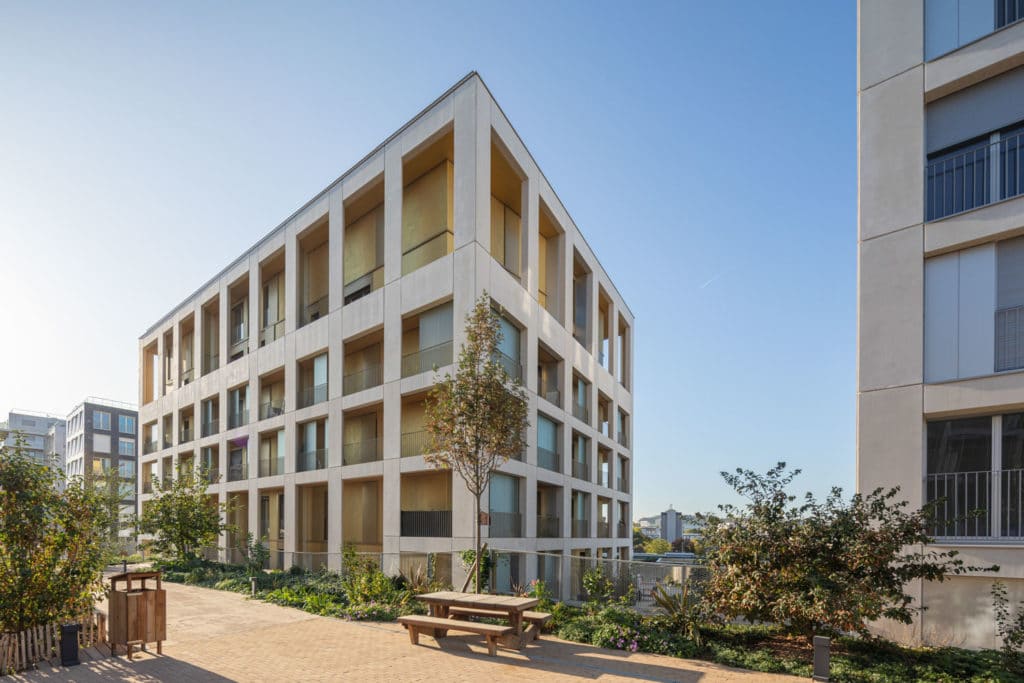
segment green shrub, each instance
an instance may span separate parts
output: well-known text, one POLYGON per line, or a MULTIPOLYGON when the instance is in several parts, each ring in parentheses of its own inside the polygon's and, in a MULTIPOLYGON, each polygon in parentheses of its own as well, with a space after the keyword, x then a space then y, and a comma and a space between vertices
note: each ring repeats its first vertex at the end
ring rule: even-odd
POLYGON ((595 603, 602 603, 607 601, 612 595, 614 590, 614 586, 611 580, 607 576, 602 566, 598 565, 586 571, 582 578, 582 583, 587 596, 588 602, 595 603))
POLYGON ((1015 673, 1024 675, 1024 602, 1017 606, 1016 615, 1011 615, 1010 604, 1004 582, 998 581, 993 584, 991 591, 996 624, 996 629, 1001 641, 1001 654, 1007 669, 1015 673))

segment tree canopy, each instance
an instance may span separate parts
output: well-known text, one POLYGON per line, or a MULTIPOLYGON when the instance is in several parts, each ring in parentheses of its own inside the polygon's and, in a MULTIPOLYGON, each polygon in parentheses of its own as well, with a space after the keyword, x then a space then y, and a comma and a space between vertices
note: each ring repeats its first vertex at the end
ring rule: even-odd
POLYGON ((153 535, 152 548, 159 553, 185 563, 195 562, 204 548, 216 547, 219 534, 232 528, 222 520, 228 518, 228 503, 217 503, 207 492, 207 478, 202 471, 193 470, 182 473, 168 485, 164 485, 158 478, 154 483, 154 497, 144 504, 138 523, 138 533, 153 535))

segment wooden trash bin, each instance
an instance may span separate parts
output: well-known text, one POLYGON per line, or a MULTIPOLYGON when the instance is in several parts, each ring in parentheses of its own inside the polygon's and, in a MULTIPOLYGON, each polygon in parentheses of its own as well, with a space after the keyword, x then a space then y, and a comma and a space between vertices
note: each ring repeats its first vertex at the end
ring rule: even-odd
POLYGON ((108 605, 108 636, 111 653, 116 655, 118 646, 122 646, 131 661, 135 645, 145 649, 146 643, 157 642, 157 654, 162 654, 162 641, 166 639, 166 592, 161 586, 161 571, 148 572, 129 572, 111 576, 108 605), (147 581, 155 580, 155 587, 147 586, 147 581))

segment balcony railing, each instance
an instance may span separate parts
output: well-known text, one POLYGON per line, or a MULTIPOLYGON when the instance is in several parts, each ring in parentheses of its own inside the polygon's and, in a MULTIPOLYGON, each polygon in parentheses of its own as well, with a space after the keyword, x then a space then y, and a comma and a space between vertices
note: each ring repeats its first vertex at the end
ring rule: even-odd
POLYGON ((522 536, 522 515, 519 513, 507 512, 489 512, 490 520, 488 536, 492 538, 513 538, 522 536))
POLYGON ((244 411, 229 413, 228 419, 228 428, 231 429, 243 426, 248 423, 248 410, 242 410, 244 411))
POLYGON ((375 364, 358 371, 348 374, 343 377, 343 393, 346 395, 358 392, 382 384, 382 366, 379 364, 375 364))
POLYGON ((258 476, 263 477, 284 474, 284 459, 283 454, 278 454, 272 457, 260 457, 258 465, 258 476))
POLYGON ((518 360, 507 355, 500 351, 495 351, 493 358, 504 370, 511 380, 522 381, 522 365, 518 360))
POLYGON ((219 468, 215 465, 208 467, 204 467, 205 478, 208 484, 213 484, 218 483, 220 479, 220 472, 219 468))
POLYGON ((380 442, 378 438, 369 438, 344 444, 343 449, 343 465, 351 465, 377 461, 381 459, 379 447, 380 442))
POLYGON ((182 428, 179 433, 179 444, 182 444, 190 442, 194 439, 194 430, 190 428, 182 428))
POLYGON ((219 431, 219 419, 213 419, 202 423, 201 428, 201 433, 203 437, 211 436, 217 434, 219 431))
POLYGON ((619 431, 617 437, 618 443, 624 447, 628 448, 630 447, 628 434, 624 431, 619 431))
POLYGON ((400 516, 401 527, 400 532, 402 536, 419 537, 452 537, 452 511, 403 511, 400 516))
POLYGON ((247 468, 248 457, 244 456, 241 461, 234 461, 229 464, 227 474, 227 481, 231 482, 238 481, 242 481, 248 479, 247 468))
POLYGON ((232 339, 229 349, 229 357, 232 359, 245 355, 248 351, 248 337, 247 334, 236 339, 232 339))
POLYGON ((172 440, 168 437, 164 437, 162 441, 162 448, 164 449, 171 448, 173 445, 172 440))
POLYGON ((303 325, 308 324, 321 318, 327 316, 328 310, 329 297, 326 295, 306 306, 303 313, 303 325))
POLYGON ((328 384, 326 383, 300 389, 298 399, 298 407, 301 409, 326 401, 328 396, 328 384))
POLYGON ((625 493, 629 493, 629 487, 628 478, 619 477, 617 483, 617 487, 618 491, 625 493))
POLYGON ((444 227, 437 233, 427 238, 418 244, 404 251, 402 257, 402 274, 413 272, 416 269, 442 257, 449 253, 449 245, 453 238, 453 232, 444 227))
POLYGON ((995 372, 1024 368, 1024 306, 1014 306, 998 309, 995 314, 995 372))
POLYGON ((937 538, 981 539, 988 538, 1024 538, 1024 469, 952 473, 927 475, 925 482, 927 500, 936 502, 934 527, 929 531, 937 538))
POLYGON ((538 466, 557 472, 561 472, 561 468, 560 464, 561 460, 560 454, 554 451, 538 446, 537 453, 538 466))
POLYGON ((590 414, 588 406, 573 402, 572 407, 572 414, 578 419, 589 424, 590 414))
POLYGON ((617 538, 629 538, 629 532, 627 524, 621 521, 617 525, 617 538))
POLYGON ((561 408, 561 392, 557 389, 552 389, 543 389, 539 395, 549 402, 561 408))
POLYGON ((285 326, 285 322, 283 319, 266 325, 260 332, 260 347, 270 343, 283 336, 284 336, 285 326))
POLYGON ((976 145, 929 162, 925 170, 926 194, 926 220, 931 221, 973 209, 997 201, 1017 196, 1024 192, 1024 132, 1015 132, 995 141, 976 145))
POLYGON ((599 520, 597 523, 597 538, 611 538, 610 524, 609 522, 599 520))
POLYGON ((297 471, 307 471, 318 470, 326 468, 328 463, 328 449, 316 449, 297 454, 297 471))
POLYGON ((537 528, 536 535, 540 538, 557 538, 561 536, 561 530, 560 517, 556 515, 545 515, 537 514, 537 528))
POLYGON ((261 403, 259 407, 259 420, 267 419, 281 415, 285 412, 284 400, 282 399, 261 403))
POLYGON ((194 378, 194 367, 183 368, 180 374, 180 381, 182 385, 186 385, 192 382, 194 378))
POLYGON ((401 434, 401 457, 411 457, 425 454, 430 445, 430 435, 425 429, 420 431, 404 433, 401 434))
POLYGON ((573 519, 572 524, 573 538, 589 538, 589 520, 585 519, 573 519))
POLYGON ((383 265, 379 265, 373 270, 354 279, 344 286, 343 295, 343 303, 347 305, 383 287, 384 273, 383 265))
POLYGON ((149 454, 158 451, 158 441, 154 440, 150 440, 143 443, 143 454, 149 454))
POLYGON ((578 479, 589 481, 589 461, 581 461, 573 459, 572 464, 572 476, 578 479))
POLYGON ((407 377, 452 364, 453 352, 453 342, 449 341, 405 355, 402 359, 402 376, 407 377))
POLYGON ((152 480, 144 479, 142 482, 142 493, 149 494, 153 493, 153 487, 152 480))
POLYGON ((205 374, 217 370, 219 367, 219 354, 213 353, 215 354, 208 354, 204 355, 203 368, 203 373, 205 374))

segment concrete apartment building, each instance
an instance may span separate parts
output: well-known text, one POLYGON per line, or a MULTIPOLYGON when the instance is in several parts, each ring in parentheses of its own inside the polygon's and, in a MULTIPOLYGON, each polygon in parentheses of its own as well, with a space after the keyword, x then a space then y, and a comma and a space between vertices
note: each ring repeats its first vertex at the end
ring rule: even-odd
POLYGON ((898 484, 912 505, 941 500, 934 530, 937 549, 957 549, 968 565, 1000 565, 1001 571, 911 586, 912 595, 929 609, 910 627, 881 623, 880 628, 903 640, 985 647, 996 645, 989 590, 996 576, 1007 583, 1012 599, 1024 599, 1024 371, 1024 51, 1024 3, 1006 0, 859 0, 859 168, 858 419, 857 486, 861 493, 898 484))
MULTIPOLYGON (((232 522, 271 545, 271 566, 339 564, 342 544, 380 555, 385 571, 394 572, 429 562, 438 576, 458 580, 462 570, 455 552, 473 547, 474 505, 461 480, 424 463, 423 401, 434 380, 434 367, 449 371, 463 340, 463 321, 478 297, 487 292, 502 315, 502 363, 529 389, 528 449, 496 476, 483 503, 491 518, 483 533, 491 547, 511 551, 500 557, 494 584, 499 591, 539 576, 551 581, 567 580, 574 556, 629 558, 631 542, 633 319, 628 307, 481 79, 474 73, 467 76, 154 325, 140 339, 140 502, 144 507, 156 480, 197 464, 211 472, 211 494, 237 506, 232 522), (537 556, 530 551, 551 551, 558 557, 537 556)), ((229 557, 240 538, 224 538, 229 557)))
POLYGON ((0 439, 9 447, 14 447, 19 432, 24 441, 25 453, 41 462, 45 462, 63 470, 65 454, 65 418, 41 412, 22 410, 11 410, 8 415, 8 419, 0 424, 0 439))
MULTIPOLYGON (((117 471, 121 480, 121 517, 123 521, 136 512, 138 481, 137 471, 138 439, 138 416, 136 405, 88 396, 84 401, 73 408, 66 419, 67 428, 65 456, 65 471, 68 476, 103 477, 107 472, 117 471)), ((123 534, 127 540, 132 534, 126 530, 123 534)))

